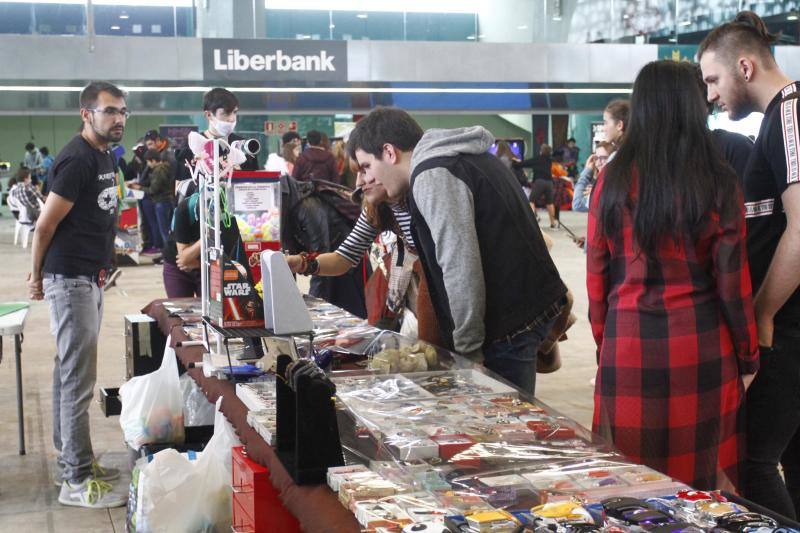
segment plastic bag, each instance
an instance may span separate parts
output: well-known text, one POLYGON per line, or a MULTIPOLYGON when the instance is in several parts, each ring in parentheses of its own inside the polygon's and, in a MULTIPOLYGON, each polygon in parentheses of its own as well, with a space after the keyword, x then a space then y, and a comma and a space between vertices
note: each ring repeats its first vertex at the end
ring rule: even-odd
POLYGON ((152 461, 140 469, 138 480, 137 510, 135 523, 137 533, 185 531, 195 531, 188 527, 194 518, 179 510, 189 509, 195 505, 194 499, 200 475, 195 466, 197 461, 192 459, 196 454, 182 454, 171 448, 161 451, 152 456, 152 461))
POLYGON ((141 515, 138 521, 137 532, 167 533, 178 532, 230 532, 231 516, 231 491, 232 467, 231 447, 242 445, 232 427, 219 410, 222 401, 220 397, 216 405, 214 434, 202 453, 197 454, 197 460, 193 462, 188 454, 181 454, 172 449, 164 450, 154 455, 153 460, 142 469, 139 476, 141 515))
POLYGON ((183 402, 178 373, 177 356, 171 346, 168 337, 161 366, 158 370, 146 375, 134 377, 120 387, 120 396, 122 405, 120 420, 126 442, 133 448, 138 450, 143 444, 158 443, 184 443, 184 425, 183 402))
POLYGON ((200 491, 195 498, 196 506, 193 513, 198 519, 196 526, 192 531, 229 531, 232 520, 231 511, 232 448, 241 444, 232 426, 220 411, 222 397, 217 400, 214 424, 214 433, 195 466, 198 476, 200 491))
POLYGON ((186 373, 181 376, 179 381, 182 393, 183 401, 184 425, 187 427, 204 426, 214 424, 215 418, 215 405, 207 399, 204 393, 197 385, 194 379, 186 373))

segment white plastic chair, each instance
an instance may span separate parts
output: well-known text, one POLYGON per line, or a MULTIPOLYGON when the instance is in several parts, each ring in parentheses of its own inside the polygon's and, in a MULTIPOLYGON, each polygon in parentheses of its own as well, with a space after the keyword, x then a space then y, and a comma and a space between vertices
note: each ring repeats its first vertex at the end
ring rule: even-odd
POLYGON ((7 201, 9 208, 18 212, 18 216, 15 225, 14 240, 15 247, 20 240, 23 249, 27 248, 30 234, 33 230, 33 222, 31 219, 26 206, 20 204, 13 196, 9 195, 7 201))

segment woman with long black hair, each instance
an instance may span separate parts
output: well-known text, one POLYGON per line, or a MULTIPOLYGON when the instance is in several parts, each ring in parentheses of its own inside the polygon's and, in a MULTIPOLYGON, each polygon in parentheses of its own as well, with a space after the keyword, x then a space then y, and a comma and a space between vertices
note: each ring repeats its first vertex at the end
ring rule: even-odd
POLYGON ((704 101, 691 65, 659 60, 643 67, 634 84, 629 125, 618 153, 602 172, 590 204, 587 275, 591 325, 598 349, 598 370, 595 392, 594 430, 607 437, 627 456, 699 489, 729 488, 737 486, 743 455, 744 422, 741 409, 744 391, 758 367, 758 351, 746 250, 743 203, 736 176, 715 147, 707 129, 704 101))

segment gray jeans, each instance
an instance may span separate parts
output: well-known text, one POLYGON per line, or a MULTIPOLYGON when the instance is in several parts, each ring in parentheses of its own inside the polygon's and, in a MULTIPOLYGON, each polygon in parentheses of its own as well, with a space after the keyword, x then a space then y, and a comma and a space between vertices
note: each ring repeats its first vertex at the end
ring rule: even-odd
POLYGON ((55 279, 46 275, 43 284, 46 299, 50 304, 51 332, 56 339, 57 354, 55 358, 53 378, 53 440, 55 448, 60 452, 57 462, 63 468, 63 480, 79 482, 90 474, 93 457, 88 409, 92 400, 97 368, 97 344, 103 308, 103 291, 95 283, 79 278, 55 279))

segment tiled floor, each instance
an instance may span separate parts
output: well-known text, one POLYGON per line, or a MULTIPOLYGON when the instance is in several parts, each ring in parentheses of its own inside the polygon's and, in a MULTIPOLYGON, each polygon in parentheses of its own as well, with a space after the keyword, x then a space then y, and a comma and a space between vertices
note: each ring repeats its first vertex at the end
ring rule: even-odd
MULTIPOLYGON (((67 508, 57 503, 58 491, 53 484, 51 474, 54 452, 51 436, 51 383, 54 342, 49 332, 48 306, 42 302, 33 302, 27 321, 22 360, 24 393, 26 456, 18 456, 16 394, 12 339, 4 338, 4 356, 0 368, 0 532, 124 532, 125 508, 108 511, 67 508)), ((585 266, 584 255, 571 241, 565 232, 546 230, 556 241, 552 253, 563 278, 575 294, 575 313, 580 319, 569 333, 569 340, 561 344, 563 367, 557 373, 538 376, 538 398, 585 425, 591 422, 592 392, 589 382, 595 371, 594 345, 586 319, 585 266)), ((100 339, 98 369, 98 386, 119 386, 124 376, 123 315, 137 312, 152 299, 163 296, 160 266, 125 267, 117 286, 106 293, 104 317, 100 339)), ((0 301, 27 300, 25 277, 29 270, 30 250, 12 246, 13 221, 6 210, 0 220, 0 301)), ((117 417, 105 419, 98 406, 91 406, 91 419, 94 448, 103 461, 123 466, 126 461, 125 448, 117 417)), ((585 233, 586 215, 562 212, 562 219, 575 233, 585 233)))

